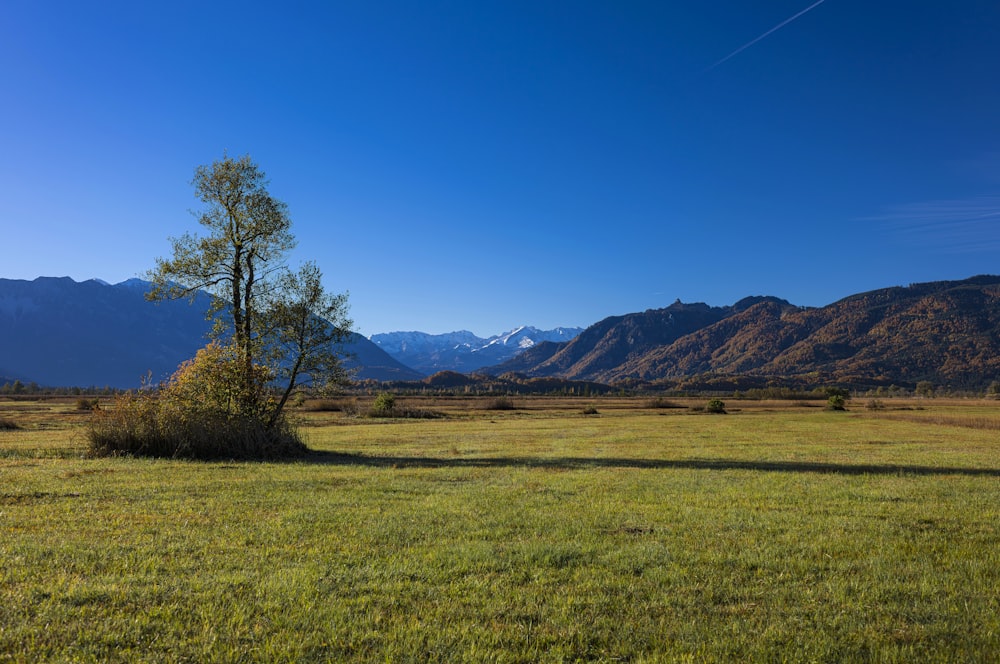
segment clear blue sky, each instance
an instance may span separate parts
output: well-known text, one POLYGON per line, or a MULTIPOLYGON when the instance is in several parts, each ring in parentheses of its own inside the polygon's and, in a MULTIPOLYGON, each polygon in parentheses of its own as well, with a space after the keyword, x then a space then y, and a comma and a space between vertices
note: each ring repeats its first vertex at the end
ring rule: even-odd
POLYGON ((525 323, 541 327, 589 325, 609 315, 665 306, 677 299, 727 305, 747 295, 773 294, 802 305, 824 305, 851 293, 887 286, 1000 272, 1000 7, 996 0, 896 0, 640 1, 176 2, 62 2, 7 0, 0 5, 0 277, 66 276, 115 282, 140 275, 169 251, 168 237, 196 230, 191 179, 195 166, 248 152, 270 176, 272 193, 289 205, 299 246, 292 260, 316 259, 333 291, 348 290, 358 332, 471 330, 485 337, 525 323))

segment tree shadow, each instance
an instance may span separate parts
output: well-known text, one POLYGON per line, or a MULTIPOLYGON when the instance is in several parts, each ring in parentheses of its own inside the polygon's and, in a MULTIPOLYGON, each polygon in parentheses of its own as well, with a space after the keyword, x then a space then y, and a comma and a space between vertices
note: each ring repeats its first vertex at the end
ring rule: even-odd
POLYGON ((1000 477, 1000 469, 990 468, 941 467, 893 464, 854 464, 789 461, 752 461, 721 459, 683 459, 673 460, 630 458, 572 457, 498 457, 452 458, 409 456, 379 456, 317 451, 297 460, 317 464, 382 468, 536 468, 558 470, 577 470, 599 468, 660 469, 739 470, 856 475, 952 475, 1000 477))

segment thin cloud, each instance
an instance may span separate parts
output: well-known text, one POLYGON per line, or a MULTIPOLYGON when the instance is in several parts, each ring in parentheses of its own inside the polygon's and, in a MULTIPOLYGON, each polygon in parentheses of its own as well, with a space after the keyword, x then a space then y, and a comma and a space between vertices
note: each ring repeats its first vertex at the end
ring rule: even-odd
POLYGON ((1000 249, 1000 196, 986 196, 963 200, 930 201, 891 208, 886 214, 864 218, 861 220, 878 222, 896 236, 910 243, 935 247, 954 253, 975 253, 1000 249))
POLYGON ((705 73, 714 69, 745 50, 812 10, 824 2, 826 0, 819 0, 809 6, 783 21, 754 39, 740 47, 712 65, 704 70, 705 73))

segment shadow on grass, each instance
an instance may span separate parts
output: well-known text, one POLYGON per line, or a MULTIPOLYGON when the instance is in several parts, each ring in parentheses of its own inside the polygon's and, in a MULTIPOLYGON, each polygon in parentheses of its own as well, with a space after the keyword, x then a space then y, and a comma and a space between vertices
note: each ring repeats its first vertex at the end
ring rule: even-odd
POLYGON ((780 461, 749 461, 718 459, 692 459, 670 460, 613 458, 565 457, 540 458, 536 457, 498 457, 452 458, 401 456, 375 456, 315 451, 297 460, 309 463, 386 468, 494 468, 517 467, 563 470, 602 468, 728 470, 842 474, 847 475, 954 475, 1000 477, 1000 469, 986 468, 941 467, 886 464, 848 464, 816 462, 780 461))

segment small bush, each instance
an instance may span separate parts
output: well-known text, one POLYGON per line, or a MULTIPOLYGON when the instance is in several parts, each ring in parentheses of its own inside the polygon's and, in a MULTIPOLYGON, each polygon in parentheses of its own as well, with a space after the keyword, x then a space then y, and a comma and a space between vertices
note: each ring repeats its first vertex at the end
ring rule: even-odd
POLYGON ((17 423, 10 419, 6 418, 0 418, 0 430, 16 430, 22 428, 17 423))
POLYGON ((99 408, 99 400, 96 398, 88 398, 84 397, 76 400, 76 409, 80 411, 91 411, 99 408))
MULTIPOLYGON (((379 393, 367 413, 367 417, 380 418, 423 419, 436 419, 446 417, 443 413, 435 411, 407 407, 397 404, 395 396, 389 393, 379 393)), ((352 411, 349 406, 345 411, 350 415, 352 411)))
POLYGON ((705 412, 713 414, 726 414, 725 404, 722 400, 718 399, 712 399, 706 404, 705 408, 705 412))
POLYGON ((590 406, 592 407, 588 407, 583 410, 583 415, 598 415, 599 413, 598 409, 596 407, 590 406))
POLYGON ((485 407, 486 410, 504 411, 515 410, 514 402, 509 397, 497 397, 488 402, 485 407))
POLYGON ((393 417, 396 406, 395 396, 391 393, 383 392, 376 396, 371 411, 372 417, 393 417))
POLYGON ((836 411, 844 411, 846 408, 846 399, 839 394, 834 394, 828 398, 827 405, 827 410, 836 411))
POLYGON ((883 401, 876 399, 872 399, 867 402, 866 407, 869 410, 882 410, 886 407, 883 401))

